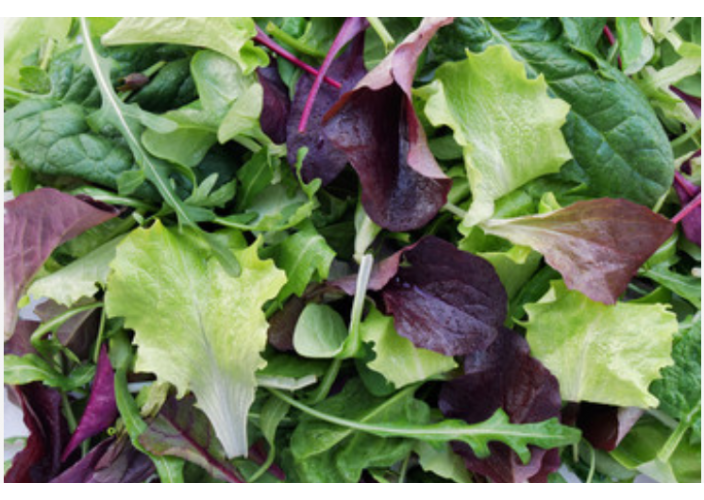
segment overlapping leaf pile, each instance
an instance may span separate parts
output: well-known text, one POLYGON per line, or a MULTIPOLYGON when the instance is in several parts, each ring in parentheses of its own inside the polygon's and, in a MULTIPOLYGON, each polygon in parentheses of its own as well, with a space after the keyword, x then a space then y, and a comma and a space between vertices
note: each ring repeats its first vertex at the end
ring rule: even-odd
POLYGON ((701 349, 700 18, 270 18, 18 18, 5 39, 5 107, 6 187, 15 197, 5 203, 5 385, 23 412, 28 435, 4 471, 9 482, 459 482, 632 481, 641 473, 660 481, 701 481, 701 349), (32 299, 38 322, 19 311, 32 299))

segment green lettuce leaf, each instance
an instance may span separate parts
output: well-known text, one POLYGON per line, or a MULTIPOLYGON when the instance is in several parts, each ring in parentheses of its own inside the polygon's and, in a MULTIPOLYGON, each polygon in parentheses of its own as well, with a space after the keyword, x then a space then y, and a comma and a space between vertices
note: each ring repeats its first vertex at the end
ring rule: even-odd
POLYGON ((652 408, 658 406, 658 399, 648 391, 651 382, 660 377, 660 370, 672 364, 671 351, 672 339, 678 328, 676 317, 664 304, 638 304, 620 303, 608 305, 593 301, 579 292, 568 290, 562 281, 551 282, 551 290, 542 301, 524 306, 530 317, 525 325, 532 354, 544 364, 558 379, 563 400, 576 402, 583 401, 621 406, 652 408))
POLYGON ((255 372, 266 364, 260 355, 266 344, 267 323, 261 308, 266 301, 276 296, 286 280, 283 272, 275 268, 272 261, 261 261, 257 255, 257 244, 235 252, 243 270, 237 279, 229 275, 196 232, 184 228, 182 233, 166 228, 158 221, 149 229, 136 229, 118 246, 108 283, 106 310, 110 317, 121 316, 125 318, 125 326, 136 330, 135 342, 138 347, 136 370, 155 373, 159 380, 169 382, 177 388, 180 398, 190 391, 195 394, 198 405, 209 418, 228 457, 243 455, 247 452, 246 426, 248 409, 254 399, 256 384, 255 372))
POLYGON ((372 309, 360 326, 360 332, 363 342, 373 343, 373 351, 376 357, 367 364, 369 368, 381 374, 398 389, 413 383, 426 380, 449 371, 458 366, 453 358, 426 349, 416 348, 411 341, 399 335, 395 330, 392 317, 381 314, 377 309, 372 309))
POLYGON ((455 140, 463 147, 465 164, 474 200, 463 224, 468 227, 493 216, 495 200, 538 177, 559 171, 562 165, 572 157, 560 130, 570 109, 568 104, 561 100, 549 97, 544 77, 528 79, 524 65, 514 58, 506 47, 493 45, 480 54, 467 53, 467 58, 458 62, 444 64, 437 70, 434 82, 420 91, 428 97, 424 113, 435 127, 446 125, 453 129, 455 140))
POLYGON ((268 56, 261 48, 254 46, 252 39, 256 34, 256 26, 251 17, 190 17, 186 18, 168 17, 142 17, 140 18, 124 18, 111 30, 102 37, 102 43, 109 46, 114 45, 152 43, 168 43, 208 48, 224 55, 237 62, 246 74, 252 73, 257 67, 268 65, 268 56))

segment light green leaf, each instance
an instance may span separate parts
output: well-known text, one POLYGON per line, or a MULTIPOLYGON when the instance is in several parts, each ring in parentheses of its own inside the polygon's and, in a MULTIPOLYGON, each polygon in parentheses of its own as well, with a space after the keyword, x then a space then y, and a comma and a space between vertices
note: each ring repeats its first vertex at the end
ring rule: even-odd
POLYGON ((659 377, 661 369, 673 363, 670 354, 673 336, 678 330, 676 316, 663 304, 638 304, 620 303, 608 305, 593 301, 577 291, 569 291, 562 281, 553 281, 549 293, 540 302, 524 306, 530 318, 525 325, 527 332, 526 337, 533 353, 558 379, 563 400, 576 402, 587 401, 618 406, 656 407, 659 400, 647 391, 650 383, 659 377))
POLYGON ((28 294, 35 298, 48 298, 58 303, 69 307, 77 303, 81 298, 94 296, 99 290, 99 285, 104 287, 110 270, 109 265, 114 258, 117 245, 122 241, 123 237, 118 237, 108 242, 86 255, 74 261, 65 267, 34 282, 28 290, 28 294))
POLYGON ((398 389, 413 383, 426 380, 451 370, 457 366, 453 358, 431 351, 415 347, 411 341, 401 336, 396 332, 392 317, 383 315, 376 309, 372 309, 360 326, 360 332, 362 340, 373 344, 373 350, 376 354, 375 359, 367 364, 369 368, 381 374, 398 389))
POLYGON ((108 316, 124 316, 126 327, 135 330, 135 342, 138 347, 136 371, 155 373, 160 381, 167 381, 176 387, 180 398, 191 390, 195 395, 199 406, 209 418, 228 456, 239 456, 247 453, 246 423, 248 410, 254 399, 256 384, 255 372, 266 364, 260 355, 266 344, 267 323, 262 310, 263 304, 276 295, 285 282, 285 273, 275 268, 272 261, 261 261, 257 255, 257 244, 235 252, 243 270, 237 279, 229 275, 196 233, 185 228, 181 234, 157 222, 149 229, 134 230, 117 249, 117 255, 111 265, 113 271, 109 278, 106 305, 108 316))
POLYGON ((433 446, 420 440, 415 446, 414 450, 418 456, 419 462, 422 468, 426 471, 432 472, 440 476, 458 483, 472 483, 471 476, 465 465, 463 458, 453 452, 448 443, 440 447, 433 446))
POLYGON ((320 304, 310 303, 304 309, 296 324, 293 337, 293 346, 299 355, 310 358, 332 358, 340 353, 345 340, 348 334, 348 329, 339 313, 329 306, 320 304))
POLYGON ((251 74, 258 66, 266 66, 269 62, 265 51, 253 45, 252 39, 256 34, 255 22, 250 17, 190 17, 186 18, 168 17, 143 17, 141 18, 124 18, 110 31, 102 37, 102 43, 109 46, 114 45, 152 43, 169 43, 207 48, 220 53, 237 62, 246 74, 251 74))
POLYGON ((690 302, 697 308, 701 309, 701 279, 696 277, 679 274, 668 269, 667 264, 663 265, 657 265, 641 272, 643 276, 647 277, 690 302))
POLYGON ((568 104, 561 100, 549 97, 544 78, 528 79, 524 66, 513 58, 507 48, 493 45, 480 54, 467 53, 466 60, 444 64, 436 71, 436 80, 419 92, 427 98, 425 113, 435 127, 448 126, 454 131, 455 140, 463 147, 465 164, 474 200, 463 224, 468 227, 493 216, 495 200, 537 177, 558 171, 572 156, 560 130, 570 109, 568 104))
POLYGON ((616 17, 616 25, 619 47, 624 73, 628 75, 634 74, 641 70, 653 57, 655 48, 652 38, 645 31, 641 26, 641 22, 639 17, 616 17))

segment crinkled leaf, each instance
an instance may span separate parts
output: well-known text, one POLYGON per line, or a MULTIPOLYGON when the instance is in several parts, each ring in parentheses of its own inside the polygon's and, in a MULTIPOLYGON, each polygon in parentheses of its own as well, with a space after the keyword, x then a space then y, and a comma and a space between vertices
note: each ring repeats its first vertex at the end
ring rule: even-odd
POLYGON ((580 291, 592 299, 612 305, 624 291, 641 266, 670 236, 674 230, 674 226, 670 221, 646 208, 628 201, 605 198, 574 203, 568 207, 545 214, 502 220, 490 220, 483 223, 482 228, 488 233, 503 237, 516 244, 528 246, 543 254, 547 262, 561 273, 568 287, 580 291))
POLYGON ((83 441, 100 433, 112 425, 118 414, 115 398, 114 379, 114 373, 105 346, 102 346, 98 359, 97 367, 90 394, 87 404, 76 429, 62 454, 62 461, 66 459, 83 441))
POLYGON ((134 230, 118 248, 109 280, 106 304, 108 315, 125 317, 125 326, 136 331, 135 342, 139 347, 136 367, 138 371, 154 372, 160 380, 172 383, 182 397, 189 390, 194 392, 199 405, 210 419, 223 446, 230 457, 246 454, 246 425, 248 409, 253 400, 256 383, 254 372, 266 364, 259 354, 265 346, 267 325, 261 306, 276 295, 285 282, 285 273, 276 269, 271 261, 260 261, 257 256, 257 245, 235 252, 242 266, 242 274, 236 278, 231 277, 193 233, 180 234, 157 223, 150 230, 134 230), (179 319, 173 323, 175 313, 179 319))
POLYGON ((527 339, 533 353, 558 379, 563 400, 576 402, 585 401, 622 406, 649 408, 658 406, 658 399, 647 390, 651 382, 660 377, 660 370, 673 363, 670 354, 672 339, 678 328, 676 317, 664 304, 639 304, 621 303, 606 305, 591 300, 579 292, 568 290, 563 282, 553 282, 550 293, 540 302, 524 306, 530 318, 526 323, 527 339))
POLYGON ((479 55, 468 52, 466 60, 444 64, 436 71, 436 78, 430 86, 420 90, 428 97, 425 109, 426 116, 436 127, 447 126, 453 130, 455 139, 462 147, 473 200, 469 211, 463 222, 467 227, 493 216, 495 200, 541 175, 558 172, 571 155, 561 131, 570 108, 566 102, 548 96, 548 88, 542 75, 535 79, 528 79, 525 67, 513 57, 505 46, 491 46, 479 55))
POLYGON ((190 17, 186 18, 168 17, 142 17, 140 18, 124 18, 111 30, 102 37, 102 43, 106 45, 140 44, 147 43, 169 43, 207 48, 225 55, 238 63, 246 74, 253 72, 258 66, 266 66, 269 58, 262 49, 254 46, 252 39, 256 34, 256 25, 250 17, 190 17))
MULTIPOLYGON (((484 351, 478 351, 464 358, 464 375, 443 384, 439 399, 439 406, 445 417, 460 418, 471 424, 484 421, 500 409, 504 410, 512 423, 536 423, 560 416, 561 402, 557 379, 538 360, 531 356, 528 344, 519 334, 503 328, 496 341, 484 351)), ((481 459, 467 446, 455 443, 454 450, 464 457, 467 468, 498 482, 512 482, 541 481, 559 466, 559 460, 552 456, 554 452, 532 447, 530 463, 522 463, 517 455, 504 444, 494 443, 489 445, 491 452, 489 457, 481 459)))
POLYGON ((5 307, 5 339, 10 338, 16 322, 18 301, 24 295, 29 282, 39 270, 55 248, 90 228, 115 217, 119 213, 117 209, 85 198, 75 197, 47 187, 26 193, 11 201, 5 203, 4 242, 5 253, 4 258, 5 279, 4 283, 5 307))
POLYGON ((585 193, 596 196, 620 197, 653 207, 671 186, 674 167, 672 149, 657 116, 644 95, 628 77, 593 53, 587 55, 571 47, 570 32, 566 33, 559 18, 457 18, 454 24, 441 32, 432 45, 437 57, 456 60, 466 58, 465 49, 480 52, 490 45, 504 45, 510 49, 513 56, 522 62, 531 76, 543 74, 550 91, 571 106, 563 131, 574 160, 562 169, 569 170, 571 179, 584 186, 585 193))
POLYGON ((366 364, 369 368, 381 374, 398 389, 407 385, 429 379, 449 371, 457 366, 453 358, 429 350, 416 348, 411 341, 399 335, 396 331, 393 324, 393 318, 384 315, 374 308, 368 314, 360 326, 360 332, 362 341, 373 344, 374 359, 366 364))
POLYGON ((325 134, 335 147, 344 152, 360 179, 363 205, 370 218, 380 226, 393 231, 404 231, 420 228, 433 218, 445 203, 451 182, 440 169, 428 147, 424 131, 414 109, 411 96, 412 86, 419 58, 430 40, 439 28, 452 22, 452 18, 426 18, 418 29, 412 33, 402 42, 376 67, 363 78, 352 91, 345 93, 325 116, 325 134))

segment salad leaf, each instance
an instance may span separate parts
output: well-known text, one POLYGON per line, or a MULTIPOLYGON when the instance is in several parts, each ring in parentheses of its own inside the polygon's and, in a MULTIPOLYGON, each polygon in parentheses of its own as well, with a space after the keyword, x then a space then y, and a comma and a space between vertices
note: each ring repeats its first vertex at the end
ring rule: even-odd
POLYGON ((571 106, 563 131, 574 160, 564 168, 575 173, 574 180, 584 185, 584 193, 596 197, 623 198, 653 207, 670 187, 673 175, 673 159, 671 147, 654 111, 636 85, 623 74, 593 53, 586 55, 574 50, 566 43, 563 25, 558 18, 457 18, 454 24, 439 34, 432 47, 445 58, 457 60, 465 57, 465 46, 474 52, 480 52, 489 45, 503 45, 510 49, 513 56, 522 62, 531 76, 543 75, 550 91, 571 106))
POLYGON ((572 204, 568 207, 545 214, 501 220, 490 220, 482 224, 482 228, 488 233, 504 237, 516 244, 529 246, 543 254, 550 265, 561 273, 568 288, 578 290, 592 299, 613 305, 642 265, 670 236, 674 230, 674 225, 668 220, 644 207, 625 200, 596 199, 572 204))
POLYGON ((549 98, 544 78, 528 79, 524 65, 513 57, 505 46, 491 46, 480 54, 467 53, 467 58, 456 63, 446 63, 437 69, 433 83, 419 91, 426 97, 425 114, 435 127, 448 126, 453 130, 456 142, 462 146, 465 164, 472 194, 472 203, 463 223, 467 227, 493 216, 495 200, 540 176, 556 172, 572 157, 560 129, 565 122, 570 106, 560 99, 549 98))
POLYGON ((562 399, 569 401, 587 401, 618 406, 633 406, 643 408, 652 408, 658 406, 658 399, 647 390, 651 382, 660 377, 660 370, 673 363, 670 354, 673 336, 677 331, 677 319, 664 304, 632 304, 620 302, 614 305, 605 305, 591 300, 577 291, 569 291, 563 282, 552 282, 550 291, 544 299, 537 303, 524 306, 530 318, 526 323, 526 337, 533 353, 559 380, 562 399), (641 334, 647 329, 649 336, 641 334))
POLYGON ((139 346, 136 370, 156 373, 159 379, 173 384, 182 398, 189 389, 195 394, 199 405, 211 421, 217 436, 229 457, 246 455, 246 419, 249 406, 253 400, 256 383, 254 372, 266 364, 260 356, 266 341, 266 322, 261 309, 265 301, 274 297, 286 281, 284 273, 276 269, 271 261, 258 260, 256 245, 236 252, 243 273, 237 278, 230 276, 197 237, 197 233, 187 232, 181 235, 157 222, 152 228, 136 230, 129 235, 118 248, 109 279, 106 306, 108 316, 124 316, 126 326, 136 331, 135 343, 139 346), (179 315, 179 329, 164 328, 174 313, 179 315))
POLYGON ((411 92, 418 59, 430 40, 439 28, 452 22, 452 18, 426 18, 418 29, 412 33, 377 66, 362 79, 352 91, 345 93, 325 115, 325 135, 338 149, 342 150, 360 178, 363 205, 370 218, 378 225, 392 231, 405 231, 419 228, 429 222, 445 203, 451 182, 440 169, 428 148, 425 133, 413 107, 411 92))
POLYGON ((268 65, 268 57, 262 49, 255 47, 251 39, 256 33, 256 28, 252 18, 192 17, 187 18, 165 17, 142 18, 123 18, 109 32, 102 36, 102 43, 109 46, 115 45, 151 43, 167 43, 196 46, 210 49, 220 53, 237 62, 246 74, 250 74, 258 67, 268 65))
MULTIPOLYGON (((470 424, 484 421, 502 407, 512 422, 518 424, 539 422, 560 416, 561 402, 558 381, 540 361, 531 356, 527 342, 517 333, 504 328, 495 341, 487 349, 465 357, 463 375, 443 384, 439 399, 439 406, 445 417, 460 418, 470 424), (504 361, 508 359, 514 360, 509 364, 504 361)), ((491 455, 486 458, 480 458, 467 446, 455 443, 452 448, 463 457, 466 465, 470 470, 486 476, 497 482, 545 481, 548 473, 553 472, 559 467, 559 457, 554 451, 531 447, 530 462, 521 462, 517 454, 503 443, 490 443, 491 455)))
POLYGON ((50 188, 42 188, 22 195, 13 200, 5 203, 4 265, 5 279, 4 287, 5 301, 5 340, 11 336, 17 320, 17 307, 30 282, 56 247, 94 226, 116 217, 120 213, 117 209, 84 197, 75 197, 50 188))
MULTIPOLYGON (((400 335, 410 340, 416 347, 430 350, 448 356, 467 354, 488 347, 498 335, 498 330, 505 320, 507 309, 506 293, 491 264, 480 258, 457 249, 454 245, 434 236, 426 236, 414 244, 401 250, 378 264, 371 273, 368 288, 373 291, 379 291, 387 314, 394 316, 394 325, 400 335)), ((337 280, 333 284, 349 294, 354 294, 355 276, 337 280)))

